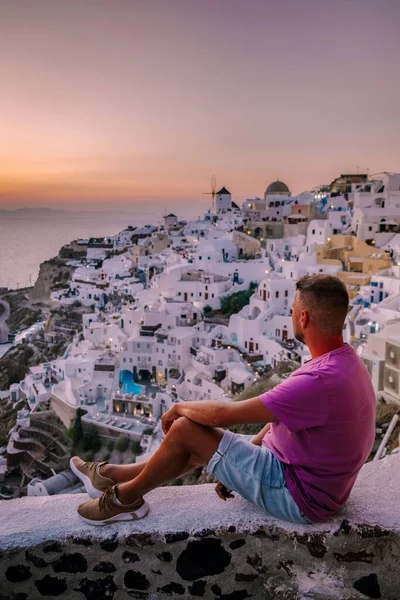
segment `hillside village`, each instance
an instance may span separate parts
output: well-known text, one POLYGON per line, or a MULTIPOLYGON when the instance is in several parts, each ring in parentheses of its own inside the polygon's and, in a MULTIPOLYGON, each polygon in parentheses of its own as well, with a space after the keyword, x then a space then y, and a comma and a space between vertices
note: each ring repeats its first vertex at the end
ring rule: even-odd
MULTIPOLYGON (((159 446, 163 437, 159 418, 174 402, 210 399, 231 402, 276 384, 309 359, 308 349, 294 338, 291 316, 296 280, 305 274, 326 273, 339 277, 348 287, 351 302, 343 338, 357 350, 371 375, 378 402, 377 441, 374 458, 397 451, 400 398, 400 174, 383 173, 374 177, 359 173, 342 175, 329 184, 295 196, 281 180, 270 184, 261 198, 246 199, 240 207, 225 186, 213 195, 211 206, 199 220, 185 222, 172 213, 164 216, 162 225, 132 226, 115 236, 78 240, 63 248, 61 259, 64 270, 51 289, 46 321, 39 333, 35 327, 26 346, 47 348, 44 362, 27 367, 27 375, 0 393, 0 415, 5 439, 0 464, 1 497, 81 492, 80 483, 67 467, 73 449, 79 448, 87 460, 146 460, 159 446)), ((35 287, 36 300, 43 300, 43 291, 35 287)))

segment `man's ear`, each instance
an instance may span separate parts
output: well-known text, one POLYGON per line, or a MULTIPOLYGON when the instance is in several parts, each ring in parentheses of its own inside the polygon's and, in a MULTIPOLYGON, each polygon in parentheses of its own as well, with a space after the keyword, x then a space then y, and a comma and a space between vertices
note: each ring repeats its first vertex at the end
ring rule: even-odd
POLYGON ((309 324, 310 318, 309 320, 309 315, 308 311, 304 310, 301 313, 300 322, 303 328, 306 328, 309 324))

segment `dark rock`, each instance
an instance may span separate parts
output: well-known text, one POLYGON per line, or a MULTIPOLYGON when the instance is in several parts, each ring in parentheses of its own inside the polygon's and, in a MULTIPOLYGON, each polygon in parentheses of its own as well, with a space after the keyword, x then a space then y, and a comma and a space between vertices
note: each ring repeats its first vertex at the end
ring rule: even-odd
POLYGON ((160 588, 157 588, 157 591, 159 591, 163 592, 169 596, 171 596, 174 594, 182 595, 185 593, 185 589, 181 584, 173 582, 170 583, 160 588))
POLYGON ((83 573, 87 571, 87 561, 83 555, 79 553, 73 553, 69 554, 64 554, 58 559, 52 563, 52 567, 54 572, 58 573, 62 572, 67 573, 83 573))
POLYGON ((246 544, 246 540, 244 539, 239 539, 232 541, 229 545, 230 549, 234 550, 239 548, 246 544))
POLYGON ((127 564, 132 564, 140 561, 140 557, 135 553, 129 551, 125 551, 122 556, 122 560, 127 564))
POLYGON ((87 600, 112 600, 117 589, 112 576, 108 574, 108 576, 102 579, 95 580, 91 580, 87 578, 82 579, 79 584, 79 588, 75 588, 75 591, 79 591, 83 593, 87 600))
POLYGON ((28 600, 28 595, 25 593, 20 592, 10 595, 7 594, 7 595, 0 594, 0 600, 28 600))
POLYGON ((323 558, 327 551, 327 550, 324 544, 324 536, 321 534, 308 534, 300 535, 295 532, 294 537, 300 544, 306 545, 311 555, 317 558, 323 558))
POLYGON ((101 542, 100 543, 100 547, 107 552, 114 552, 118 546, 117 534, 115 534, 115 535, 108 539, 101 542))
POLYGON ((162 575, 162 572, 159 570, 155 570, 151 569, 151 572, 156 575, 162 575))
POLYGON ((94 571, 96 572, 105 573, 112 573, 116 571, 116 568, 113 563, 105 561, 102 561, 94 567, 94 571))
POLYGON ((168 563, 172 562, 173 558, 172 554, 169 552, 160 552, 162 553, 155 555, 163 562, 168 562, 168 563))
POLYGON ((246 560, 247 563, 251 566, 259 573, 264 573, 265 569, 264 569, 261 556, 256 553, 255 555, 247 555, 246 560))
POLYGON ((89 539, 85 538, 73 537, 72 539, 72 543, 79 545, 87 546, 91 546, 92 545, 92 541, 89 539))
POLYGON ((382 527, 376 526, 362 525, 357 528, 356 532, 359 534, 362 539, 374 538, 378 538, 388 536, 391 531, 380 528, 382 527))
POLYGON ((129 597, 140 600, 149 600, 150 596, 151 595, 147 592, 131 590, 130 591, 126 591, 126 595, 127 593, 129 597))
POLYGON ((267 535, 265 530, 263 527, 259 527, 256 531, 251 533, 252 536, 260 537, 264 537, 267 535))
POLYGON ((206 581, 202 580, 197 580, 199 581, 196 581, 190 586, 188 588, 189 593, 193 596, 200 596, 200 597, 204 596, 205 592, 206 585, 206 581))
POLYGON ((198 538, 202 538, 207 537, 211 535, 215 535, 215 530, 209 529, 204 529, 195 533, 194 532, 194 537, 198 538))
POLYGON ((39 568, 43 568, 49 565, 48 564, 41 556, 35 555, 35 554, 28 550, 26 550, 25 555, 25 557, 27 561, 32 563, 35 567, 39 568))
POLYGON ((211 590, 215 595, 220 596, 222 594, 222 590, 221 589, 217 584, 213 584, 211 587, 211 590))
POLYGON ((126 537, 126 544, 129 546, 137 546, 141 547, 149 545, 154 545, 155 543, 151 534, 142 533, 140 534, 132 534, 126 537))
POLYGON ((210 538, 206 538, 198 541, 192 541, 188 543, 186 548, 177 559, 176 570, 183 580, 195 580, 203 577, 222 573, 230 563, 231 559, 231 554, 227 552, 221 544, 221 540, 210 538))
POLYGON ((334 536, 338 536, 342 534, 347 535, 349 534, 352 529, 352 528, 348 520, 346 519, 344 519, 341 523, 339 529, 335 532, 333 534, 334 536))
POLYGON ((61 553, 62 551, 62 547, 60 542, 56 542, 49 544, 43 548, 43 552, 46 553, 53 553, 51 552, 57 553, 61 553))
POLYGON ((41 580, 35 580, 35 585, 40 593, 41 595, 55 597, 60 595, 64 593, 67 589, 66 579, 64 578, 53 577, 49 575, 45 575, 41 580))
POLYGON ((280 561, 277 566, 277 569, 280 570, 284 570, 290 578, 293 575, 291 567, 292 567, 294 563, 292 560, 288 560, 286 561, 280 561))
POLYGON ((382 598, 381 594, 378 579, 376 574, 371 574, 361 578, 354 583, 353 586, 356 590, 371 598, 382 598))
POLYGON ((15 565, 7 568, 6 573, 6 577, 8 581, 15 583, 24 581, 30 578, 32 574, 29 567, 24 565, 15 565))
POLYGON ((344 554, 339 554, 341 553, 333 552, 334 556, 338 562, 346 562, 350 563, 353 562, 357 562, 372 563, 375 556, 375 554, 363 550, 358 552, 348 552, 344 554))
POLYGON ((220 596, 220 600, 244 600, 244 599, 249 597, 247 590, 236 590, 233 592, 228 594, 224 594, 220 596))
POLYGON ((166 543, 172 543, 185 540, 189 538, 189 534, 186 532, 178 532, 176 533, 171 534, 167 534, 166 533, 165 538, 166 543))
POLYGON ((249 582, 253 581, 258 578, 258 574, 246 573, 236 573, 235 576, 235 581, 240 582, 249 582))
POLYGON ((125 574, 124 578, 124 582, 125 586, 129 588, 133 588, 139 590, 144 590, 148 589, 150 585, 149 581, 145 575, 137 571, 132 570, 128 570, 125 574))
POLYGON ((232 525, 228 527, 228 532, 231 533, 235 533, 236 531, 236 527, 232 525))

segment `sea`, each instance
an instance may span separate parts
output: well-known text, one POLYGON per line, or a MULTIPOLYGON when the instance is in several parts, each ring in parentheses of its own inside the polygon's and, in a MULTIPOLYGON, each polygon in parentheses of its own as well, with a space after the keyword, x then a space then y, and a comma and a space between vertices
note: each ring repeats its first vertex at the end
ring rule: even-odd
MULTIPOLYGON (((141 226, 148 223, 158 225, 162 223, 162 216, 165 212, 165 204, 159 205, 152 203, 147 209, 127 211, 93 211, 69 212, 35 209, 12 211, 0 211, 0 287, 15 289, 34 285, 39 272, 39 268, 41 263, 57 255, 62 246, 78 238, 100 237, 115 234, 129 226, 141 226)), ((190 204, 184 205, 181 202, 179 206, 168 205, 168 212, 172 212, 182 219, 195 219, 199 213, 199 208, 190 204)))

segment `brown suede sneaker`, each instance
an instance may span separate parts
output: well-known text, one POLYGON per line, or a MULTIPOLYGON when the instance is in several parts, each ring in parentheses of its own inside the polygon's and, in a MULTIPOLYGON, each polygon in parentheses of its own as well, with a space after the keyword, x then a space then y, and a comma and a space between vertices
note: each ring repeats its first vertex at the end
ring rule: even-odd
POLYGON ((101 498, 89 500, 78 506, 78 514, 82 520, 89 524, 97 526, 123 521, 134 521, 145 517, 149 510, 149 504, 142 498, 129 505, 121 505, 116 503, 116 494, 115 490, 117 486, 114 485, 109 487, 103 494, 101 498))
POLYGON ((105 461, 101 462, 84 461, 77 456, 70 458, 70 467, 74 474, 84 483, 86 491, 91 498, 99 498, 108 487, 115 485, 115 482, 111 479, 101 476, 99 470, 102 465, 109 464, 105 461))

